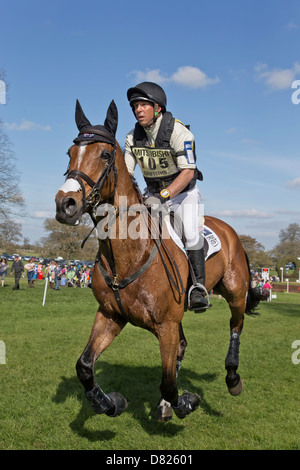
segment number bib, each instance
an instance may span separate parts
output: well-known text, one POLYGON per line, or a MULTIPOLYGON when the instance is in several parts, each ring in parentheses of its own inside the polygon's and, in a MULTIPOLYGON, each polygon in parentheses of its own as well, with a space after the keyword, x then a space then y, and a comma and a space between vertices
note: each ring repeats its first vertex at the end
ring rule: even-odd
POLYGON ((178 168, 175 164, 171 151, 168 149, 151 148, 139 147, 131 147, 132 151, 138 163, 145 178, 162 178, 171 176, 178 172, 178 168))

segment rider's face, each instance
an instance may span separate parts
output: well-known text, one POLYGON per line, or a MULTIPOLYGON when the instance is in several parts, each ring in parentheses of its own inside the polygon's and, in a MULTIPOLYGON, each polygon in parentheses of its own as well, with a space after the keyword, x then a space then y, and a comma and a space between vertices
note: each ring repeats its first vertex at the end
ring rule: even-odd
MULTIPOLYGON (((154 122, 154 108, 153 104, 146 101, 136 101, 134 104, 134 112, 136 117, 138 121, 143 127, 147 127, 151 126, 154 122)), ((158 108, 159 110, 160 112, 160 108, 158 108)))

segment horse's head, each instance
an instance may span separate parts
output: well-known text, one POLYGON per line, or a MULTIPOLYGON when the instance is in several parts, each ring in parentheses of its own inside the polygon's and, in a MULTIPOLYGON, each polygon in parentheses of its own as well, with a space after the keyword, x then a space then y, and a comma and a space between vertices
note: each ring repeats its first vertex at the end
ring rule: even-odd
POLYGON ((84 114, 77 99, 76 105, 75 118, 79 132, 78 136, 68 151, 70 160, 65 183, 61 187, 56 195, 56 218, 59 222, 74 225, 80 222, 83 213, 90 212, 97 207, 100 201, 104 201, 113 195, 114 190, 116 183, 116 169, 115 165, 116 151, 116 141, 115 136, 118 120, 118 115, 117 108, 113 100, 110 104, 104 124, 100 125, 92 126, 84 114))

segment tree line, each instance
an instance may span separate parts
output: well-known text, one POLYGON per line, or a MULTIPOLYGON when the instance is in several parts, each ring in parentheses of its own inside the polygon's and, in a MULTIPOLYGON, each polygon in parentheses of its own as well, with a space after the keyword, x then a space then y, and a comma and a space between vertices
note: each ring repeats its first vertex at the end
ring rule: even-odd
MULTIPOLYGON (((92 228, 88 215, 84 217, 80 225, 72 226, 61 224, 54 219, 49 218, 44 221, 44 227, 46 235, 34 244, 30 244, 29 240, 22 236, 22 225, 14 222, 12 218, 5 216, 0 223, 0 246, 2 250, 9 253, 22 252, 31 252, 39 256, 46 258, 55 258, 60 255, 65 259, 78 259, 93 260, 97 249, 97 242, 95 232, 90 235, 85 244, 82 250, 81 243, 89 234, 92 228)), ((291 261, 296 265, 295 261, 300 257, 300 225, 296 223, 292 223, 285 229, 281 229, 279 235, 279 241, 272 250, 266 251, 263 245, 254 238, 248 235, 239 235, 240 240, 249 258, 251 268, 266 267, 270 267, 275 269, 279 261, 283 259, 287 262, 291 261)))

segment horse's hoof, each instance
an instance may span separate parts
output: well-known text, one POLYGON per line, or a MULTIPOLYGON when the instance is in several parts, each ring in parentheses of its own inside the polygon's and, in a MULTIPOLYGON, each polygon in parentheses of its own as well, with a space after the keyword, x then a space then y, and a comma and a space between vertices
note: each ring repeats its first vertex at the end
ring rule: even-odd
POLYGON ((117 392, 112 392, 107 394, 114 406, 113 408, 106 412, 106 415, 110 417, 116 417, 122 414, 126 409, 128 405, 126 400, 122 395, 117 392))
POLYGON ((243 387, 243 383, 241 378, 240 377, 238 384, 232 387, 228 387, 228 390, 230 394, 234 396, 238 396, 242 391, 243 387))
POLYGON ((181 419, 183 419, 189 414, 197 409, 200 404, 201 399, 199 395, 195 393, 192 393, 185 391, 182 395, 178 397, 178 406, 173 406, 174 411, 177 417, 181 419))
POLYGON ((172 409, 171 404, 163 399, 161 399, 157 409, 157 421, 162 422, 166 422, 172 419, 172 409))

